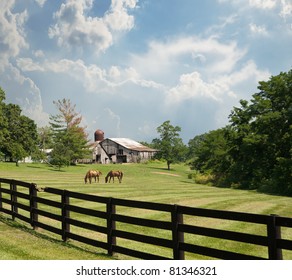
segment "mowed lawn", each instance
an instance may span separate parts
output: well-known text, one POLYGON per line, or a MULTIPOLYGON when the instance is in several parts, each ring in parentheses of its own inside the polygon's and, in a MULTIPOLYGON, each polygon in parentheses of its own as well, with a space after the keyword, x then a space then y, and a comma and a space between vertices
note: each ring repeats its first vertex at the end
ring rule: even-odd
MULTIPOLYGON (((166 170, 166 164, 158 162, 143 164, 89 165, 79 165, 57 170, 44 164, 22 164, 18 167, 11 163, 0 163, 0 177, 20 180, 35 183, 40 187, 49 187, 91 194, 101 196, 143 201, 164 203, 195 207, 251 213, 260 214, 274 214, 287 217, 292 217, 292 198, 262 194, 255 191, 237 190, 196 184, 187 176, 191 172, 187 165, 172 165, 170 171, 166 170), (105 184, 104 177, 110 169, 121 170, 124 174, 123 182, 119 184, 117 180, 113 183, 105 184), (98 169, 103 173, 99 183, 84 184, 84 176, 88 169, 98 169)), ((71 242, 64 244, 57 238, 42 230, 35 232, 29 229, 29 226, 19 226, 15 223, 7 220, 4 214, 0 222, 1 235, 0 240, 0 259, 102 259, 107 258, 102 251, 93 249, 78 243, 71 242), (32 239, 35 245, 32 252, 39 248, 38 252, 45 251, 49 254, 32 253, 25 242, 17 242, 17 240, 24 240, 24 235, 32 239), (4 254, 8 247, 12 248, 10 253, 4 254), (61 247, 62 254, 57 253, 61 247), (9 238, 4 237, 9 235, 9 238)), ((186 241, 199 243, 201 245, 227 249, 233 251, 249 254, 251 250, 256 250, 255 255, 266 257, 266 249, 258 248, 254 249, 247 244, 235 244, 231 242, 199 236, 194 241, 192 236, 185 235, 186 241)), ((264 233, 265 229, 255 225, 229 222, 222 222, 212 219, 199 219, 193 220, 189 217, 184 217, 189 223, 214 228, 222 228, 228 230, 242 231, 254 234, 264 233)), ((163 213, 149 213, 145 211, 127 208, 122 210, 128 215, 164 220, 169 218, 163 213)), ((284 238, 292 240, 292 230, 286 228, 282 234, 284 238)), ((166 234, 149 230, 149 235, 165 237, 166 234)), ((134 248, 140 247, 144 250, 145 245, 136 243, 128 245, 134 248)), ((292 259, 292 252, 284 252, 284 259, 292 259)), ((159 253, 164 249, 150 248, 151 253, 159 253)), ((205 259, 201 256, 190 255, 189 259, 205 259)), ((129 257, 116 255, 114 258, 125 259, 129 257)), ((127 225, 123 229, 131 231, 131 226, 127 225)), ((129 241, 121 240, 121 244, 129 244, 129 241)), ((86 207, 85 202, 80 206, 86 207)))

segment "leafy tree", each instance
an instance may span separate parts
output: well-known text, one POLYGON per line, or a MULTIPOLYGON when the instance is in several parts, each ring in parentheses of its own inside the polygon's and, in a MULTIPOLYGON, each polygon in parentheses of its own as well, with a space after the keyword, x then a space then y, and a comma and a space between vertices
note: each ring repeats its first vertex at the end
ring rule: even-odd
POLYGON ((71 152, 62 142, 58 142, 54 144, 52 152, 50 156, 51 156, 51 161, 49 162, 53 165, 57 166, 59 169, 60 170, 63 166, 67 166, 69 165, 71 160, 70 153, 71 152))
MULTIPOLYGON (((21 109, 18 105, 12 104, 5 105, 2 101, 0 107, 1 129, 0 138, 2 138, 0 149, 5 158, 9 157, 11 161, 14 160, 18 166, 18 161, 32 154, 37 150, 37 127, 33 120, 25 116, 21 115, 21 109)), ((4 100, 5 96, 4 92, 0 90, 1 99, 4 100)))
POLYGON ((194 161, 197 156, 197 152, 205 138, 206 134, 201 134, 203 135, 198 135, 194 137, 195 138, 189 140, 188 145, 187 159, 188 159, 191 166, 195 165, 194 164, 194 161))
POLYGON ((191 163, 192 168, 197 170, 203 173, 212 173, 215 179, 215 183, 222 182, 222 179, 225 178, 225 174, 228 169, 230 164, 230 159, 228 153, 227 141, 225 140, 226 128, 215 130, 209 132, 202 135, 197 136, 188 143, 192 145, 193 156, 193 160, 191 163))
POLYGON ((3 156, 3 144, 8 133, 7 126, 7 119, 4 114, 5 102, 4 104, 5 97, 5 93, 0 86, 0 152, 3 156))
POLYGON ((259 92, 254 94, 249 104, 247 101, 240 101, 241 107, 233 110, 230 116, 230 132, 227 138, 230 146, 230 154, 233 160, 229 176, 235 183, 245 188, 262 188, 274 192, 292 195, 292 108, 292 69, 289 72, 280 74, 276 76, 271 77, 269 81, 263 81, 259 83, 259 92))
POLYGON ((55 151, 51 154, 54 163, 58 159, 63 166, 66 159, 68 165, 76 160, 84 157, 88 152, 88 141, 86 132, 84 127, 80 126, 82 120, 82 116, 78 114, 75 110, 76 106, 71 104, 71 100, 63 99, 54 102, 59 112, 56 116, 50 116, 50 123, 52 131, 53 137, 53 148, 55 151), (59 151, 60 155, 56 151, 59 151))
POLYGON ((167 163, 168 170, 170 170, 170 164, 175 162, 184 160, 185 158, 186 148, 182 140, 179 136, 181 129, 179 126, 175 126, 171 125, 169 119, 157 128, 157 132, 160 134, 160 138, 153 139, 152 143, 155 148, 159 150, 157 157, 164 159, 167 163))
POLYGON ((273 76, 267 81, 259 82, 259 92, 253 94, 252 98, 249 102, 245 100, 240 100, 240 106, 233 109, 229 117, 230 124, 224 128, 195 137, 189 144, 193 168, 206 173, 210 172, 214 175, 216 185, 217 184, 248 189, 257 189, 262 191, 288 195, 292 195, 292 77, 292 69, 288 72, 273 76))
POLYGON ((43 150, 52 148, 53 143, 52 136, 52 132, 51 127, 46 126, 44 127, 38 128, 39 146, 41 150, 43 150))

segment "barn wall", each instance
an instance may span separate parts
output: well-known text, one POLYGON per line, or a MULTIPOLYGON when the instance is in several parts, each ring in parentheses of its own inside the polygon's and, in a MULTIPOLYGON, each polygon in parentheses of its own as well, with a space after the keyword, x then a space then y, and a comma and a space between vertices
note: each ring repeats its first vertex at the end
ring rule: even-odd
POLYGON ((102 143, 103 144, 97 144, 94 150, 93 156, 94 160, 97 158, 99 163, 133 163, 142 162, 146 161, 150 159, 154 156, 154 152, 140 151, 129 149, 109 139, 105 139, 102 143))

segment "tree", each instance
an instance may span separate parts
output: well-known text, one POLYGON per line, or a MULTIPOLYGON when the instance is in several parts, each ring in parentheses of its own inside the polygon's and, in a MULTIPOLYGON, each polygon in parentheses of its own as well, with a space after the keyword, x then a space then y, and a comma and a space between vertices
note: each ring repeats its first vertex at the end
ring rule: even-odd
POLYGON ((3 155, 3 144, 5 140, 5 138, 8 133, 7 126, 7 119, 4 114, 4 110, 5 104, 4 102, 5 98, 5 93, 0 86, 0 155, 3 155))
POLYGON ((152 143, 153 143, 154 147, 159 150, 157 156, 167 161, 167 169, 170 170, 170 164, 175 162, 184 160, 184 159, 186 148, 182 140, 179 136, 179 131, 180 133, 181 129, 179 126, 175 126, 171 125, 169 120, 167 121, 166 121, 161 125, 157 128, 157 132, 160 134, 160 138, 153 139, 152 143))
POLYGON ((240 108, 234 108, 230 116, 230 132, 227 138, 233 163, 230 169, 229 174, 230 178, 237 184, 245 188, 262 188, 274 192, 292 195, 292 93, 292 70, 286 73, 280 73, 279 75, 271 77, 269 81, 263 81, 259 83, 259 92, 254 94, 250 102, 242 100, 240 108))
POLYGON ((199 171, 207 173, 211 172, 215 179, 215 184, 235 187, 247 189, 256 189, 267 192, 289 195, 292 195, 292 77, 292 69, 288 72, 273 76, 267 81, 261 81, 258 86, 259 92, 253 94, 250 101, 240 100, 240 106, 233 109, 229 117, 230 124, 222 129, 216 130, 194 138, 191 144, 193 157, 192 166, 199 171))
POLYGON ((0 135, 1 143, 0 150, 3 155, 7 158, 8 157, 11 161, 15 161, 17 166, 19 161, 20 160, 31 155, 37 150, 37 127, 34 121, 29 118, 25 116, 21 115, 21 109, 18 105, 12 104, 8 104, 6 105, 3 101, 5 97, 5 93, 0 89, 0 109, 1 129, 0 135))
POLYGON ((39 146, 41 150, 45 150, 51 148, 52 148, 53 143, 52 138, 52 132, 51 127, 46 126, 44 127, 38 128, 39 144, 39 146))
POLYGON ((52 154, 52 159, 54 163, 59 162, 61 166, 65 165, 63 161, 67 161, 67 165, 74 162, 78 159, 83 158, 88 152, 88 142, 87 135, 85 131, 85 127, 80 126, 82 120, 82 116, 75 111, 76 105, 72 105, 70 100, 62 99, 54 102, 59 112, 56 116, 50 116, 50 123, 52 131, 53 137, 53 150, 55 150, 52 154))
POLYGON ((213 183, 217 184, 222 183, 226 176, 226 172, 227 172, 230 165, 230 158, 228 154, 228 149, 227 142, 225 138, 227 128, 224 128, 215 130, 209 132, 195 137, 189 141, 190 150, 192 151, 192 161, 190 162, 192 169, 199 171, 204 174, 213 174, 213 183))

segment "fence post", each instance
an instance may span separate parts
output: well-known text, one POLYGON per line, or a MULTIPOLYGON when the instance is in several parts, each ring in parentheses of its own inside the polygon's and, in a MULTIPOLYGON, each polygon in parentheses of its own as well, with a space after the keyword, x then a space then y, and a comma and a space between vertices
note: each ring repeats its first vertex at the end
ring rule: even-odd
MULTIPOLYGON (((0 190, 0 210, 1 212, 3 207, 2 200, 2 193, 0 190)), ((1 181, 0 184, 0 189, 2 185, 1 186, 1 181)))
POLYGON ((268 245, 269 259, 274 260, 282 260, 283 258, 282 253, 282 249, 278 248, 277 245, 277 239, 281 239, 281 228, 276 225, 276 221, 277 215, 271 214, 273 215, 270 215, 268 224, 267 225, 268 241, 268 245))
POLYGON ((183 224, 183 215, 178 211, 178 207, 177 205, 173 205, 172 214, 171 212, 172 230, 173 250, 173 259, 178 260, 184 260, 185 258, 185 256, 184 251, 180 250, 179 245, 180 243, 184 242, 184 233, 179 231, 179 224, 183 224))
POLYGON ((108 254, 110 256, 112 256, 114 252, 113 247, 115 244, 116 246, 116 238, 113 234, 113 230, 117 229, 116 228, 116 224, 114 218, 113 220, 113 216, 116 212, 116 207, 113 203, 113 199, 111 198, 109 198, 107 204, 107 236, 108 254))
POLYGON ((69 197, 66 190, 63 190, 62 197, 61 196, 62 210, 62 239, 64 242, 68 240, 68 235, 66 234, 70 232, 70 225, 67 221, 70 217, 70 212, 68 208, 69 204, 69 197))
POLYGON ((37 194, 37 188, 36 184, 31 183, 29 190, 30 200, 30 213, 31 225, 35 231, 38 227, 35 224, 35 222, 38 222, 38 214, 36 213, 37 207, 37 200, 36 202, 37 194))
POLYGON ((19 213, 18 212, 18 208, 16 204, 17 204, 17 195, 13 193, 17 191, 17 184, 16 186, 15 182, 11 182, 13 183, 10 183, 11 199, 11 208, 12 216, 12 220, 15 220, 15 214, 19 213))

